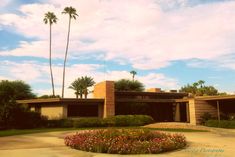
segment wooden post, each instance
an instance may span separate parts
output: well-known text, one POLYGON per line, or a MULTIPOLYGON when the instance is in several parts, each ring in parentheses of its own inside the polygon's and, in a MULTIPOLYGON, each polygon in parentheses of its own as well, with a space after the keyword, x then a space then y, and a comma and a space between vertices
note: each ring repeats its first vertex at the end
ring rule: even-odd
POLYGON ((217 112, 218 120, 220 123, 220 107, 218 99, 217 101, 217 112))

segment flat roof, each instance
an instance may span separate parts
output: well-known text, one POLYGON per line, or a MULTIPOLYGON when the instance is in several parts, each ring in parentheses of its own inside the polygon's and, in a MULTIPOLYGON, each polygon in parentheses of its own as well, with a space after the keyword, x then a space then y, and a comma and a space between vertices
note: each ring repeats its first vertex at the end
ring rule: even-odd
POLYGON ((163 96, 180 96, 185 97, 183 96, 188 96, 188 93, 180 92, 144 92, 128 91, 115 91, 115 94, 118 95, 136 95, 149 96, 153 95, 154 97, 154 95, 163 96))
POLYGON ((217 96, 199 96, 195 97, 195 99, 208 101, 219 100, 230 100, 235 99, 235 95, 219 95, 217 96))
POLYGON ((88 103, 97 102, 104 103, 104 99, 95 99, 91 98, 85 99, 67 98, 46 98, 42 99, 35 99, 21 100, 17 100, 17 103, 24 104, 33 104, 44 103, 59 102, 65 103, 68 102, 68 103, 71 102, 75 103, 77 102, 84 103, 88 103))

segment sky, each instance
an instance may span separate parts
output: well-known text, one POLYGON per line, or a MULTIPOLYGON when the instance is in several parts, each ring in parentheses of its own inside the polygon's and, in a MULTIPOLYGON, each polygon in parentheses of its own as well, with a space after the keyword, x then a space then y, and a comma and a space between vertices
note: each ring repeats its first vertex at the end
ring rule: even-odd
POLYGON ((73 91, 67 87, 77 78, 86 75, 94 78, 97 83, 106 80, 116 80, 124 78, 131 79, 130 71, 133 70, 137 71, 136 79, 144 83, 146 88, 156 87, 165 90, 176 89, 199 80, 204 80, 207 85, 213 85, 221 92, 235 93, 235 0, 78 0, 74 1, 62 0, 1 0, 0 7, 0 80, 22 80, 31 85, 33 92, 39 96, 52 93, 51 86, 49 68, 49 25, 44 24, 43 19, 46 12, 54 12, 58 18, 58 22, 52 26, 52 53, 53 71, 55 84, 56 94, 61 94, 63 62, 65 50, 68 25, 68 16, 61 13, 65 7, 72 6, 76 9, 79 16, 76 20, 72 20, 70 42, 68 55, 65 90, 65 97, 74 97, 73 91))

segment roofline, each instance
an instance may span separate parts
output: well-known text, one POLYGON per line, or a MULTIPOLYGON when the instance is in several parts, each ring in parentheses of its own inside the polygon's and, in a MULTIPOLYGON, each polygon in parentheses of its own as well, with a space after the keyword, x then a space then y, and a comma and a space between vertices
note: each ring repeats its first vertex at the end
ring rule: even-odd
POLYGON ((46 98, 44 99, 34 99, 22 100, 18 100, 15 102, 22 104, 30 104, 43 103, 58 102, 72 102, 70 101, 75 102, 104 102, 104 99, 96 99, 92 98, 91 100, 91 98, 87 99, 83 99, 69 98, 46 98))
POLYGON ((196 96, 195 99, 200 100, 210 101, 215 100, 224 100, 231 99, 235 99, 235 95, 220 95, 216 96, 196 96))
POLYGON ((127 94, 134 95, 138 94, 145 95, 176 95, 176 96, 180 95, 184 96, 188 96, 188 93, 182 92, 146 92, 132 91, 115 91, 115 94, 118 94, 123 95, 121 94, 125 95, 127 94))

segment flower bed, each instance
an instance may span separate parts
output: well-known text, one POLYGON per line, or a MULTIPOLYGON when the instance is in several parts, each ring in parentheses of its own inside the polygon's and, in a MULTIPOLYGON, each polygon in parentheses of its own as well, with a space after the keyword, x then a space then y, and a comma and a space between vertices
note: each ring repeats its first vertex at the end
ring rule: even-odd
POLYGON ((65 137, 65 144, 70 147, 75 149, 92 152, 106 153, 115 154, 153 154, 158 153, 184 148, 186 145, 186 140, 184 136, 179 134, 170 134, 162 133, 145 129, 110 129, 106 130, 102 129, 103 130, 98 130, 86 131, 81 133, 77 133, 74 135, 70 135, 65 137))

